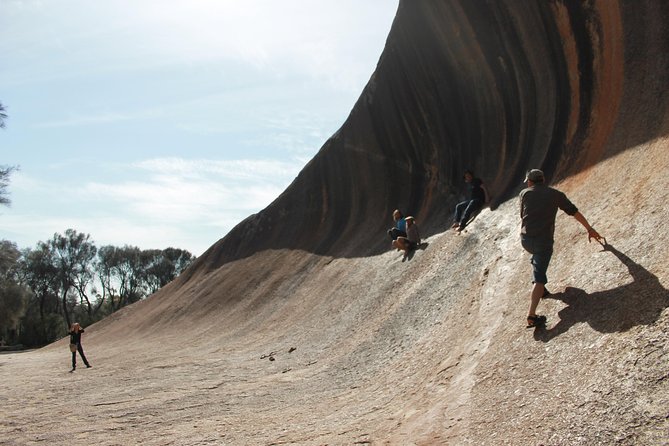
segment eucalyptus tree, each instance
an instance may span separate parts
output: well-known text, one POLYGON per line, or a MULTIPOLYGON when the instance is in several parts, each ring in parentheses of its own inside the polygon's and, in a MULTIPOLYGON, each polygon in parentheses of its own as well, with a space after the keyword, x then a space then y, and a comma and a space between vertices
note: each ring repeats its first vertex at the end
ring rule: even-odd
POLYGON ((166 285, 173 280, 191 264, 195 258, 189 251, 171 247, 163 250, 148 250, 142 251, 143 263, 145 266, 145 280, 150 294, 156 291, 166 285))
POLYGON ((8 206, 11 204, 11 200, 9 198, 7 189, 9 185, 11 173, 19 169, 15 166, 0 166, 0 205, 8 206))
POLYGON ((89 289, 94 277, 93 262, 97 252, 97 248, 90 240, 90 235, 76 232, 78 231, 69 228, 64 235, 56 233, 49 243, 52 250, 60 284, 62 307, 64 317, 68 326, 72 324, 71 311, 76 306, 78 297, 81 304, 85 304, 89 314, 93 313, 93 305, 88 295, 89 289))
POLYGON ((6 115, 6 110, 3 104, 1 102, 0 104, 0 128, 5 128, 5 121, 8 117, 7 113, 6 115))
MULTIPOLYGON (((12 166, 0 166, 0 205, 8 206, 11 202, 8 197, 7 190, 11 173, 17 169, 16 167, 12 166)), ((5 121, 8 116, 7 116, 5 108, 1 102, 0 104, 0 128, 5 128, 5 121)))
POLYGON ((17 275, 18 271, 18 261, 21 254, 15 243, 5 240, 0 240, 0 309, 0 338, 5 341, 16 342, 16 330, 19 319, 23 313, 26 301, 27 293, 24 287, 19 284, 17 275))
POLYGON ((61 288, 58 269, 55 263, 53 252, 49 244, 44 242, 39 242, 35 249, 24 249, 19 262, 19 281, 32 292, 27 307, 28 313, 24 325, 28 325, 27 329, 37 332, 33 337, 33 342, 37 344, 44 344, 55 340, 57 333, 62 332, 59 297, 61 288), (39 316, 38 321, 30 320, 36 318, 32 315, 36 306, 39 316), (60 330, 53 326, 57 318, 60 330))
POLYGON ((115 311, 127 305, 138 301, 146 295, 145 290, 146 286, 143 260, 140 248, 126 245, 124 247, 104 246, 99 251, 97 265, 97 271, 103 291, 109 303, 111 311, 115 311))
POLYGON ((106 245, 98 249, 97 258, 95 264, 95 269, 102 292, 101 300, 107 302, 111 312, 116 311, 118 304, 116 298, 118 294, 115 265, 116 265, 116 255, 117 247, 110 245, 106 245))

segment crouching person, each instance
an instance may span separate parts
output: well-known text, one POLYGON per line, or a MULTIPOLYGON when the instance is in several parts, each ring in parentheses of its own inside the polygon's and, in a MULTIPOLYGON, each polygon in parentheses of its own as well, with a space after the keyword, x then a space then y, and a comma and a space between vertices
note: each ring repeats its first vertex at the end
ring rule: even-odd
POLYGON ((405 252, 405 257, 408 256, 409 252, 416 249, 420 245, 421 241, 418 229, 413 216, 409 216, 405 218, 406 224, 406 237, 401 236, 392 242, 392 246, 397 249, 405 252))
POLYGON ((394 226, 390 229, 387 232, 389 236, 393 242, 400 236, 406 237, 406 222, 401 211, 395 210, 393 213, 394 226))

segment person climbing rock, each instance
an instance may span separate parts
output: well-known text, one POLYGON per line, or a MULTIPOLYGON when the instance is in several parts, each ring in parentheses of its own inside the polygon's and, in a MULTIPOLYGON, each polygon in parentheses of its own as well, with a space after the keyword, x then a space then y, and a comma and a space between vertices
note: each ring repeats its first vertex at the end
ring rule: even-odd
POLYGON ((525 250, 531 254, 531 261, 533 272, 533 287, 530 297, 530 305, 527 320, 527 328, 544 325, 547 317, 535 314, 540 298, 550 294, 545 287, 548 281, 546 273, 553 252, 555 221, 558 208, 562 210, 583 225, 588 232, 588 241, 594 239, 601 242, 602 237, 590 224, 563 192, 545 185, 545 179, 543 171, 536 169, 531 169, 527 173, 524 181, 528 186, 520 192, 521 244, 525 250))
POLYGON ((464 174, 464 180, 467 185, 467 199, 457 204, 455 208, 454 221, 452 228, 460 232, 464 230, 473 214, 479 212, 483 207, 485 203, 489 201, 489 194, 481 179, 475 177, 473 171, 467 170, 464 174))

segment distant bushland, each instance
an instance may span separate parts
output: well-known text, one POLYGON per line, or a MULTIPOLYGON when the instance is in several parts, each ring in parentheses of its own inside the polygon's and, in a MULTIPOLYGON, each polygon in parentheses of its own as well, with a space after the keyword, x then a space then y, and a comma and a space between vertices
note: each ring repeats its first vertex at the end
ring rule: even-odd
POLYGON ((35 347, 45 345, 62 337, 71 323, 76 321, 86 326, 98 321, 118 310, 151 295, 174 279, 194 261, 195 257, 188 251, 176 248, 142 250, 133 246, 118 247, 109 245, 98 248, 88 235, 69 228, 64 234, 55 233, 51 240, 38 242, 35 248, 19 250, 15 242, 0 240, 0 333, 0 343, 6 345, 22 344, 26 347, 35 347))

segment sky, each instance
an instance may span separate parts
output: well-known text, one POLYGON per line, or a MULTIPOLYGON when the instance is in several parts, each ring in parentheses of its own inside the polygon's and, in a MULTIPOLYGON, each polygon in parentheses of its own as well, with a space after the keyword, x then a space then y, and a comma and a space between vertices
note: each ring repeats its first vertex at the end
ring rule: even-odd
POLYGON ((0 208, 0 239, 13 241, 21 248, 31 248, 69 229, 88 234, 97 246, 137 246, 142 249, 183 248, 198 256, 245 218, 271 204, 344 121, 371 76, 380 57, 399 2, 393 0, 0 0, 0 100, 9 116, 0 132, 0 165, 20 167, 11 177, 8 191, 12 206, 0 208))

